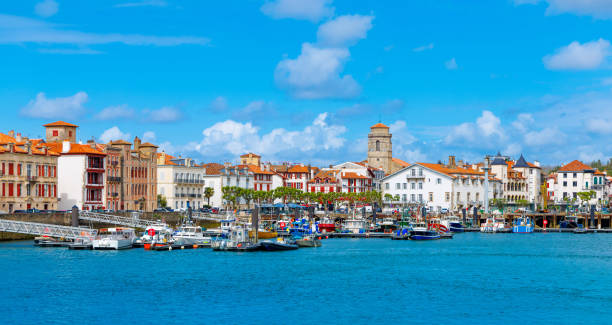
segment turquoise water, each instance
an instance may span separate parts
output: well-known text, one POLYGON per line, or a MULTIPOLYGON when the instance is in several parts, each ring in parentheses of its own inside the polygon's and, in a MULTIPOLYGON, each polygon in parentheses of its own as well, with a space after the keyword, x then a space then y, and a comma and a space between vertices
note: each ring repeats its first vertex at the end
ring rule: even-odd
POLYGON ((123 251, 72 251, 61 248, 34 248, 31 242, 0 243, 0 324, 154 324, 165 323, 198 324, 211 322, 220 324, 383 323, 445 324, 570 323, 611 324, 612 318, 612 234, 530 234, 526 235, 465 233, 456 235, 454 239, 427 242, 393 241, 386 239, 331 239, 323 241, 323 247, 284 252, 267 252, 244 253, 214 252, 208 249, 165 252, 151 252, 138 249, 123 251))

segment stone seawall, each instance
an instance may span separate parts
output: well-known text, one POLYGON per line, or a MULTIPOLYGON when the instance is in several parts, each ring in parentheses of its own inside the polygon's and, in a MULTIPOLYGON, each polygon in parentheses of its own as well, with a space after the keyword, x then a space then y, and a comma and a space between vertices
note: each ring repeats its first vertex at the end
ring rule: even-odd
MULTIPOLYGON (((49 224, 69 226, 71 225, 71 213, 37 213, 27 214, 23 214, 14 214, 0 215, 2 219, 49 224)), ((177 227, 185 217, 179 213, 171 212, 169 213, 143 213, 140 218, 142 219, 160 221, 162 220, 169 225, 173 227, 177 227)), ((34 236, 24 234, 0 232, 0 241, 21 240, 30 240, 34 238, 34 236)), ((95 229, 118 226, 111 224, 105 224, 84 220, 80 220, 80 226, 87 226, 95 229)), ((205 221, 196 221, 196 224, 202 227, 209 228, 214 228, 219 227, 219 224, 215 222, 205 221)), ((132 216, 128 213, 123 214, 119 213, 118 215, 128 217, 132 216)))

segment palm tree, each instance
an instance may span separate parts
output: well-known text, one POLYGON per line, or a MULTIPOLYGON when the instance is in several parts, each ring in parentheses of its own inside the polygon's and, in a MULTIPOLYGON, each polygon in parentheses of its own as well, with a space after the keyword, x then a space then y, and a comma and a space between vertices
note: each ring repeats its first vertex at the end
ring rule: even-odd
POLYGON ((207 199, 207 205, 210 206, 210 199, 214 194, 214 189, 210 187, 206 187, 204 191, 204 197, 208 198, 207 199))

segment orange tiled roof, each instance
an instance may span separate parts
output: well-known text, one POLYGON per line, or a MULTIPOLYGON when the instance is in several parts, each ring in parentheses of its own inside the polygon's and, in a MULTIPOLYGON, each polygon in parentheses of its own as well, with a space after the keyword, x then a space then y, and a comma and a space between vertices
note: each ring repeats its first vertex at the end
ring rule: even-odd
POLYGON ((260 158, 262 157, 258 155, 253 153, 249 153, 239 156, 242 158, 251 157, 249 156, 254 157, 260 158))
POLYGON ((5 134, 1 133, 0 134, 0 143, 16 143, 16 139, 15 138, 5 134))
POLYGON ((154 147, 156 148, 159 147, 151 143, 147 142, 143 143, 139 146, 144 147, 154 147))
POLYGON ((598 170, 597 170, 595 173, 595 175, 605 176, 607 174, 602 171, 598 170))
POLYGON ((55 121, 57 122, 50 123, 43 125, 44 127, 59 126, 75 127, 79 127, 78 126, 73 124, 62 121, 55 121))
MULTIPOLYGON (((175 158, 175 157, 168 154, 165 154, 165 160, 163 164, 164 165, 179 165, 175 163, 170 160, 175 158)), ((161 157, 163 153, 157 153, 157 158, 161 157)))
POLYGON ((292 173, 308 173, 308 167, 299 165, 295 165, 291 167, 290 167, 287 172, 292 173))
POLYGON ((224 165, 216 163, 209 163, 205 164, 202 164, 202 168, 203 166, 206 170, 206 175, 220 175, 221 173, 221 171, 224 167, 224 165))
POLYGON ((563 166, 558 170, 560 171, 577 171, 592 170, 593 168, 577 160, 575 160, 563 166))
POLYGON ((403 167, 408 167, 410 164, 400 159, 396 158, 392 158, 392 160, 393 162, 398 164, 403 167))
POLYGON ((115 140, 110 142, 111 144, 124 145, 131 145, 131 143, 124 140, 118 139, 120 140, 115 140))
POLYGON ((322 170, 324 171, 319 171, 314 177, 314 178, 309 181, 308 182, 308 183, 312 183, 317 179, 323 179, 328 178, 334 181, 336 180, 336 175, 338 171, 336 170, 322 170))
MULTIPOLYGON (((252 172, 255 174, 262 174, 271 175, 275 174, 275 173, 271 171, 267 171, 263 170, 258 166, 250 164, 249 163, 246 167, 252 172)), ((240 166, 244 166, 246 165, 239 165, 240 166)))
POLYGON ((369 179, 369 177, 363 176, 353 172, 345 172, 341 177, 345 179, 369 179))
POLYGON ((69 152, 63 154, 62 150, 63 144, 60 142, 50 142, 46 144, 51 150, 63 155, 68 154, 89 154, 102 155, 106 155, 105 153, 97 149, 92 148, 90 145, 82 144, 71 143, 69 152))
POLYGON ((418 164, 436 171, 450 176, 452 177, 470 175, 475 175, 484 176, 484 172, 480 172, 476 170, 457 167, 453 168, 450 168, 440 164, 424 163, 416 163, 418 164))
POLYGON ((386 128, 388 129, 389 127, 381 123, 378 123, 370 127, 373 128, 386 128))

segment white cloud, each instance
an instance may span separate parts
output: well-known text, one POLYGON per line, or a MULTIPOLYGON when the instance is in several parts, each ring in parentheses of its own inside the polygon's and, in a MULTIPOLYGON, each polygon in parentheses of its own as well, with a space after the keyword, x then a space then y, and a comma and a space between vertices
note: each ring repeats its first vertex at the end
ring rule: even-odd
POLYGON ((610 45, 609 41, 602 39, 582 44, 576 41, 575 41, 566 46, 559 49, 552 55, 548 55, 543 58, 544 65, 551 70, 591 70, 600 67, 604 61, 606 57, 610 55, 609 49, 610 45))
POLYGON ((429 44, 415 48, 412 50, 415 52, 420 52, 428 50, 432 50, 434 47, 434 43, 431 43, 429 44))
POLYGON ((199 143, 193 144, 193 149, 206 157, 211 156, 232 158, 245 152, 254 152, 264 155, 268 160, 277 157, 300 157, 333 153, 338 149, 342 148, 346 141, 342 136, 346 131, 345 126, 328 124, 327 120, 328 114, 323 112, 317 116, 312 123, 301 130, 292 131, 281 128, 274 129, 267 133, 261 134, 260 129, 249 122, 243 123, 231 120, 216 123, 202 132, 203 138, 199 143))
POLYGON ((521 154, 522 152, 522 147, 520 144, 516 143, 511 143, 503 150, 503 154, 513 156, 517 156, 521 154))
POLYGON ((165 7, 168 5, 166 1, 160 0, 147 0, 143 1, 133 2, 122 3, 114 5, 114 7, 120 8, 131 7, 142 7, 146 6, 157 7, 165 7))
POLYGON ((332 0, 276 0, 274 1, 267 1, 261 6, 261 11, 266 15, 276 19, 289 18, 307 20, 314 22, 317 22, 324 18, 333 16, 335 8, 331 7, 332 0))
POLYGON ((131 137, 129 133, 124 133, 116 126, 114 126, 104 131, 100 136, 100 141, 104 143, 107 143, 111 141, 118 140, 125 140, 127 141, 131 137))
POLYGON ((534 118, 533 118, 532 114, 524 113, 522 113, 517 116, 517 118, 513 123, 512 121, 512 126, 522 133, 527 131, 528 127, 535 122, 534 118))
POLYGON ((569 13, 579 15, 593 16, 594 18, 603 19, 607 19, 612 18, 612 1, 608 0, 514 0, 515 4, 519 5, 524 4, 536 4, 542 2, 547 2, 548 6, 546 13, 550 15, 569 13))
POLYGON ((105 108, 96 115, 96 119, 103 120, 126 119, 130 119, 135 117, 135 111, 131 108, 126 105, 120 105, 116 106, 110 106, 105 108))
POLYGON ((585 122, 586 127, 588 131, 599 134, 612 134, 612 119, 592 118, 585 122))
POLYGON ((101 54, 105 52, 103 52, 86 48, 77 48, 73 49, 67 48, 59 48, 55 49, 49 48, 41 48, 43 49, 38 49, 38 52, 48 54, 55 54, 76 55, 82 55, 80 54, 91 55, 101 54))
POLYGON ((41 2, 40 2, 35 5, 35 13, 40 16, 43 17, 49 17, 55 15, 58 11, 58 4, 56 1, 52 0, 45 0, 41 2))
POLYGON ((503 133, 501 127, 501 120, 490 111, 483 111, 482 116, 477 119, 476 123, 477 127, 481 130, 483 134, 487 137, 495 135, 502 137, 503 133))
POLYGON ((226 98, 221 96, 218 96, 212 101, 210 107, 213 111, 218 112, 224 111, 229 108, 226 98))
POLYGON ((360 40, 366 38, 368 32, 372 27, 373 16, 351 15, 343 15, 345 16, 340 16, 319 26, 317 33, 318 42, 323 46, 339 47, 352 46, 360 40))
POLYGON ((126 45, 141 46, 175 46, 185 44, 205 45, 209 42, 208 38, 188 36, 153 36, 134 34, 122 34, 114 33, 106 34, 90 33, 73 30, 63 29, 64 26, 60 26, 39 20, 16 16, 0 14, 0 44, 21 44, 26 43, 49 44, 66 44, 87 45, 100 44, 121 43, 126 45))
POLYGON ((501 124, 501 120, 490 111, 484 110, 481 116, 477 118, 475 123, 467 122, 460 124, 452 128, 450 133, 446 136, 444 140, 446 144, 461 144, 474 147, 482 146, 486 143, 489 146, 500 145, 506 138, 504 130, 501 124))
POLYGON ((277 66, 275 72, 275 80, 280 87, 288 90, 294 97, 311 99, 322 98, 350 98, 358 96, 361 91, 359 84, 349 75, 341 75, 344 64, 350 56, 348 49, 342 48, 319 48, 308 43, 302 44, 302 53, 295 59, 286 59, 281 61, 277 66))
POLYGON ((145 117, 145 120, 148 120, 152 122, 160 123, 164 123, 175 122, 181 119, 183 116, 182 112, 178 108, 170 107, 166 106, 155 110, 144 110, 143 113, 145 117))
POLYGON ((36 98, 30 101, 26 106, 21 109, 21 114, 28 117, 46 119, 73 119, 83 114, 85 110, 83 106, 88 99, 88 95, 84 92, 79 92, 72 96, 67 97, 47 98, 44 93, 41 92, 37 94, 36 98))
POLYGON ((525 134, 524 141, 526 145, 531 146, 542 146, 556 144, 562 144, 564 140, 565 136, 557 127, 547 127, 543 129, 538 131, 532 131, 525 134))
POLYGON ((142 140, 146 142, 153 142, 156 140, 156 136, 155 132, 151 131, 145 131, 143 135, 142 140))
POLYGON ((457 63, 455 58, 453 58, 445 62, 445 65, 446 69, 451 70, 456 70, 458 67, 457 63))

